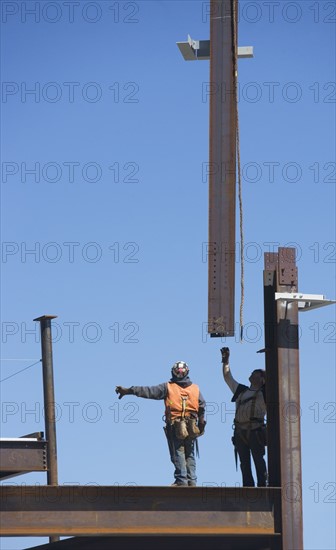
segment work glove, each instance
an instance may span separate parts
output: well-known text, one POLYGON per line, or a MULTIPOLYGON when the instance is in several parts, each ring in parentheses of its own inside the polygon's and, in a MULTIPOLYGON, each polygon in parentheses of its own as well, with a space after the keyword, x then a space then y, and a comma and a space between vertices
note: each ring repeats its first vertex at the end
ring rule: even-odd
POLYGON ((229 363, 229 361, 230 351, 228 347, 225 347, 221 348, 222 362, 224 365, 229 363))
POLYGON ((116 386, 115 391, 118 395, 119 394, 118 398, 121 399, 123 396, 131 394, 131 392, 130 388, 125 388, 121 386, 116 386))

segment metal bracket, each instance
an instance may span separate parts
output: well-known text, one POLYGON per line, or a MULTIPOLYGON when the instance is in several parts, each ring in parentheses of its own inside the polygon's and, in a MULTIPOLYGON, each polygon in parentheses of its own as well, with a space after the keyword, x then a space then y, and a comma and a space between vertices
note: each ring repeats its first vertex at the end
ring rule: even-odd
POLYGON ((298 311, 306 311, 322 307, 329 305, 335 304, 336 300, 330 300, 326 299, 324 295, 307 294, 297 293, 275 293, 275 301, 282 300, 288 303, 294 302, 298 303, 298 311))
MULTIPOLYGON (((188 33, 188 42, 177 42, 177 46, 178 46, 183 57, 186 61, 203 60, 210 60, 210 40, 193 40, 188 33)), ((244 47, 238 47, 238 58, 253 58, 253 46, 246 46, 244 47)))

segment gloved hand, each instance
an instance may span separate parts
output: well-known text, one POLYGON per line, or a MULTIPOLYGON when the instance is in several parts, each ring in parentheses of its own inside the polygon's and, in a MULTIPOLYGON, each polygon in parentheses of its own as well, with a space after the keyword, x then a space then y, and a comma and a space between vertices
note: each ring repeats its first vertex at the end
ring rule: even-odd
POLYGON ((200 417, 198 420, 198 427, 200 431, 200 434, 203 434, 205 429, 206 422, 204 418, 205 417, 200 417))
POLYGON ((230 351, 228 347, 225 347, 221 348, 222 362, 224 364, 228 364, 229 362, 230 351))
POLYGON ((120 396, 117 398, 121 399, 123 396, 131 394, 130 388, 125 388, 121 386, 116 386, 115 391, 120 396))

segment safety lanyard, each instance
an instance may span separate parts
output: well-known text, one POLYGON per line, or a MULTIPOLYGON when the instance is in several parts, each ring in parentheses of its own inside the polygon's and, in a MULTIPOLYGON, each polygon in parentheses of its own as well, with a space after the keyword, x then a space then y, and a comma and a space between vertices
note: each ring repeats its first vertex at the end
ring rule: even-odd
POLYGON ((186 408, 187 397, 181 397, 182 401, 182 413, 181 418, 185 418, 185 414, 186 408))

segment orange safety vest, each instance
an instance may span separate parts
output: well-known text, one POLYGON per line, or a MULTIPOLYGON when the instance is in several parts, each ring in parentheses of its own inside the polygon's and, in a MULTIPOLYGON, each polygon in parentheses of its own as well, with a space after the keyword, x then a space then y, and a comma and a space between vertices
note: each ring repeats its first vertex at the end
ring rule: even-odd
POLYGON ((173 382, 169 382, 167 388, 167 396, 165 399, 165 411, 166 419, 172 421, 179 417, 181 417, 183 412, 183 398, 186 398, 185 412, 185 416, 192 416, 198 414, 199 406, 199 393, 200 393, 198 385, 194 384, 184 388, 173 382))

